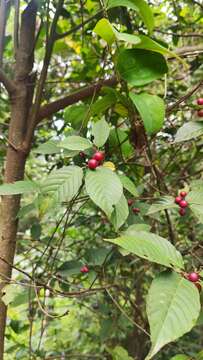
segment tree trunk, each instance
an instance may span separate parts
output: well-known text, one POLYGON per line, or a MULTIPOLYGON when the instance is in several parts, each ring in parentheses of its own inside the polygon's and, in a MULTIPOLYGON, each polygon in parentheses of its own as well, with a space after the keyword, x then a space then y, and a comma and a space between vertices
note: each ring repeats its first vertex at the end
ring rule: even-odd
MULTIPOLYGON (((9 127, 9 144, 7 152, 5 167, 4 183, 9 183, 23 179, 26 160, 29 151, 30 143, 26 153, 23 148, 26 131, 29 125, 30 113, 34 89, 32 71, 34 58, 33 55, 35 39, 35 29, 37 5, 36 1, 31 1, 25 10, 22 15, 19 46, 17 50, 16 59, 15 75, 14 77, 15 91, 11 97, 11 119, 9 127)), ((18 222, 17 215, 20 208, 20 195, 13 196, 3 196, 1 204, 0 244, 0 276, 3 281, 0 285, 1 292, 6 280, 7 281, 11 278, 12 266, 14 258, 16 246, 16 238, 18 222)), ((6 319, 6 306, 0 300, 0 360, 3 360, 4 348, 4 343, 6 319)))

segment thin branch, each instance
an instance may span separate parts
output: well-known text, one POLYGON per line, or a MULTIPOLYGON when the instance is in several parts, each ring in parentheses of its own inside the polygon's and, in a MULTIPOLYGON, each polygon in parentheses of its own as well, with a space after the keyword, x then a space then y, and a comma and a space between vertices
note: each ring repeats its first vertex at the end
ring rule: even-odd
POLYGON ((6 89, 10 96, 11 95, 15 92, 16 89, 14 84, 13 81, 8 78, 2 69, 0 69, 0 83, 2 83, 6 89))
POLYGON ((103 86, 112 86, 116 85, 118 81, 117 80, 115 76, 111 78, 106 80, 102 80, 96 83, 82 89, 76 92, 70 94, 65 97, 50 103, 41 107, 38 117, 38 123, 44 119, 51 116, 52 115, 58 111, 63 109, 68 106, 74 104, 91 96, 94 94, 96 94, 100 91, 103 86))
POLYGON ((176 54, 182 56, 187 56, 194 55, 192 56, 198 55, 203 53, 203 46, 199 46, 200 45, 196 46, 185 46, 181 48, 177 48, 175 51, 176 54))
POLYGON ((37 87, 35 100, 32 113, 31 114, 29 124, 25 138, 25 147, 29 148, 31 144, 35 128, 37 124, 37 118, 39 111, 43 93, 44 85, 46 81, 48 69, 50 62, 54 45, 55 41, 55 38, 57 23, 63 7, 64 0, 59 0, 53 20, 50 31, 50 34, 46 48, 44 60, 42 69, 37 87))
POLYGON ((182 33, 182 34, 174 32, 169 31, 169 32, 157 29, 155 29, 155 33, 156 32, 170 36, 183 37, 189 38, 192 37, 203 37, 203 34, 197 33, 182 33))
POLYGON ((15 0, 14 3, 15 10, 14 23, 14 48, 15 56, 16 58, 17 51, 19 44, 19 9, 20 5, 19 0, 15 0))
POLYGON ((4 46, 5 34, 6 22, 7 12, 9 4, 9 1, 5 0, 1 0, 0 3, 0 67, 2 66, 3 60, 3 54, 4 46))
POLYGON ((197 91, 203 86, 203 80, 201 80, 196 86, 182 97, 177 101, 173 104, 169 106, 168 106, 166 111, 167 115, 168 115, 173 112, 174 109, 178 108, 179 105, 184 102, 189 98, 197 91))
POLYGON ((97 19, 103 12, 103 10, 100 10, 100 11, 96 13, 96 14, 79 24, 72 28, 68 31, 61 34, 57 34, 55 35, 55 39, 58 40, 62 39, 67 36, 72 35, 70 34, 74 33, 79 30, 84 26, 89 23, 93 20, 97 19))
POLYGON ((130 321, 130 323, 134 325, 135 326, 149 337, 150 337, 150 334, 143 328, 137 323, 128 316, 128 315, 123 309, 120 305, 114 298, 111 294, 107 288, 106 291, 109 296, 118 309, 119 309, 124 316, 125 317, 130 321))

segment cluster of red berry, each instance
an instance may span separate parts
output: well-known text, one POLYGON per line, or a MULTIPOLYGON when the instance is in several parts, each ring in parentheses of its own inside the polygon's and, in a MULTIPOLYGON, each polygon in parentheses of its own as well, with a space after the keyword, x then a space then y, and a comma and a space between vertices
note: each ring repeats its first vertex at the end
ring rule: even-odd
POLYGON ((184 216, 186 212, 186 208, 188 207, 188 203, 185 199, 185 198, 187 194, 185 191, 181 191, 179 197, 178 195, 175 199, 175 203, 179 205, 180 209, 179 210, 179 214, 182 216, 184 216))
POLYGON ((199 291, 201 291, 202 288, 200 282, 199 283, 200 278, 199 274, 196 272, 193 272, 189 273, 182 273, 182 275, 183 277, 191 282, 193 282, 199 291))
MULTIPOLYGON (((203 106, 203 98, 198 98, 197 100, 197 104, 201 106, 203 106)), ((203 109, 199 109, 201 110, 197 110, 199 111, 197 113, 198 117, 203 117, 203 109)))
MULTIPOLYGON (((134 207, 133 206, 132 211, 134 214, 138 214, 140 211, 140 209, 135 207, 134 207)), ((132 206, 134 201, 132 200, 134 199, 128 199, 128 206, 131 207, 132 206)))
POLYGON ((88 161, 88 165, 87 165, 89 169, 93 170, 97 168, 101 164, 105 157, 105 154, 104 153, 100 151, 96 151, 92 158, 88 161))

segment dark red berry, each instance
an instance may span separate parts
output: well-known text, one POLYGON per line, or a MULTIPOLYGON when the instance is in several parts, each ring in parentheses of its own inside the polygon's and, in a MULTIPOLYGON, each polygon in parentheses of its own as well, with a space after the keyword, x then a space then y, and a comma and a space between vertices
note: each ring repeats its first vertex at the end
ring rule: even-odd
POLYGON ((179 214, 182 216, 184 216, 186 212, 185 208, 180 208, 179 210, 179 214))
POLYGON ((104 156, 105 157, 103 152, 98 151, 93 155, 93 159, 97 160, 98 162, 102 162, 104 160, 104 156))
POLYGON ((200 293, 202 289, 202 287, 200 283, 195 283, 195 285, 199 291, 200 293))
POLYGON ((203 117, 203 109, 202 109, 197 112, 198 117, 203 117))
POLYGON ((181 191, 180 194, 181 197, 184 198, 188 195, 187 194, 185 191, 181 191))
POLYGON ((177 196, 175 199, 175 203, 178 204, 179 204, 182 199, 180 196, 177 196))
POLYGON ((179 204, 179 205, 181 208, 185 208, 188 207, 188 202, 185 200, 181 200, 179 204))
POLYGON ((188 274, 188 280, 195 283, 198 282, 199 278, 199 274, 195 272, 192 272, 188 274))
POLYGON ((199 98, 198 100, 197 98, 197 104, 199 105, 203 105, 203 98, 199 98))
POLYGON ((81 273, 88 273, 89 272, 89 268, 85 265, 86 266, 83 266, 80 270, 81 273))
POLYGON ((85 158, 86 157, 85 153, 81 151, 79 154, 81 158, 85 158))
POLYGON ((97 160, 95 159, 90 159, 88 162, 88 168, 91 169, 96 169, 97 168, 99 164, 97 160))
POLYGON ((132 199, 128 199, 128 206, 131 206, 133 204, 133 200, 132 199))
POLYGON ((140 211, 140 209, 138 208, 132 208, 132 210, 134 214, 138 214, 140 211))

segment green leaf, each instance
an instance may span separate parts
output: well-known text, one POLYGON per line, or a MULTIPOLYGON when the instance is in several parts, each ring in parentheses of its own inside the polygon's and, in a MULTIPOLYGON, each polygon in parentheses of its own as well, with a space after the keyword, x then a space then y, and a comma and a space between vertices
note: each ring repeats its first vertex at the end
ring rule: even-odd
POLYGON ((150 51, 157 52, 163 55, 168 55, 176 58, 185 65, 186 65, 185 61, 180 58, 176 53, 169 50, 165 47, 161 45, 157 42, 145 35, 139 35, 140 41, 140 43, 136 44, 135 43, 135 48, 150 50, 150 51))
POLYGON ((165 196, 159 199, 158 199, 156 203, 152 204, 148 210, 146 215, 150 215, 163 210, 167 209, 176 208, 177 206, 174 201, 174 198, 171 196, 165 196))
POLYGON ((53 171, 43 182, 42 185, 42 192, 46 193, 47 192, 54 192, 57 198, 57 201, 61 202, 66 201, 70 201, 77 193, 79 189, 82 184, 83 174, 83 172, 81 168, 77 166, 68 166, 62 168, 58 170, 53 171))
POLYGON ((186 199, 189 203, 189 205, 193 204, 198 205, 203 205, 203 190, 197 191, 193 190, 195 191, 190 191, 186 197, 186 199))
POLYGON ((201 351, 196 355, 195 359, 198 360, 203 360, 203 350, 201 351))
POLYGON ((190 191, 187 196, 186 198, 187 202, 188 200, 189 206, 191 210, 201 223, 203 223, 203 192, 200 187, 200 190, 198 191, 190 191))
POLYGON ((92 147, 92 143, 87 139, 82 137, 73 135, 74 136, 69 136, 60 143, 60 147, 70 150, 84 151, 85 150, 91 147, 92 147))
POLYGON ((94 137, 94 144, 98 147, 102 147, 106 142, 109 136, 110 130, 110 128, 108 124, 105 120, 106 119, 102 119, 94 123, 92 123, 92 134, 94 137))
POLYGON ((151 226, 147 224, 143 223, 138 223, 140 224, 133 224, 128 227, 129 228, 122 233, 125 235, 130 235, 134 236, 135 232, 145 231, 148 232, 150 231, 151 226))
POLYGON ((34 182, 25 180, 26 181, 17 181, 13 183, 6 184, 0 185, 0 195, 14 195, 27 193, 32 192, 36 192, 40 191, 40 188, 38 184, 34 182))
POLYGON ((130 234, 127 233, 118 238, 114 239, 105 239, 105 240, 113 243, 136 255, 149 261, 164 265, 164 266, 171 267, 180 268, 184 268, 183 260, 181 255, 171 243, 167 240, 153 233, 144 231, 131 231, 130 234))
POLYGON ((106 18, 103 18, 98 21, 94 29, 92 30, 96 33, 110 45, 116 40, 121 41, 128 42, 126 43, 137 45, 135 44, 139 44, 141 41, 139 37, 139 36, 126 33, 122 33, 118 32, 106 18))
POLYGON ((122 183, 124 188, 130 193, 134 196, 137 197, 139 195, 137 191, 136 187, 132 180, 131 180, 126 176, 124 174, 120 174, 122 175, 119 175, 119 177, 122 183))
POLYGON ((74 275, 78 275, 80 272, 80 270, 83 265, 83 263, 79 261, 73 260, 72 260, 64 262, 58 269, 57 272, 63 276, 67 276, 66 277, 74 275))
POLYGON ((154 27, 154 17, 151 9, 148 5, 144 0, 110 0, 108 1, 107 2, 107 8, 109 9, 115 7, 124 6, 139 12, 137 13, 139 13, 149 32, 150 33, 153 31, 154 27))
POLYGON ((178 130, 175 137, 175 142, 180 142, 187 141, 200 136, 203 134, 203 122, 196 122, 193 121, 186 123, 178 129, 178 130))
POLYGON ((117 62, 117 68, 119 72, 121 77, 125 80, 131 85, 136 86, 140 86, 145 85, 153 81, 162 77, 168 70, 165 58, 160 54, 151 51, 136 49, 127 49, 120 52, 117 62))
POLYGON ((99 20, 93 30, 93 32, 94 32, 107 42, 110 45, 114 42, 116 38, 112 26, 106 18, 103 18, 99 20))
POLYGON ((109 93, 100 99, 99 99, 92 105, 91 110, 91 115, 98 115, 105 112, 108 109, 114 104, 116 103, 117 99, 117 98, 115 94, 116 93, 110 92, 109 93))
POLYGON ((122 185, 119 178, 112 170, 102 167, 98 167, 95 171, 88 171, 86 176, 85 181, 86 190, 92 201, 104 211, 109 218, 113 210, 113 206, 117 204, 121 197, 123 190, 122 185))
POLYGON ((191 357, 186 356, 188 355, 181 354, 177 354, 179 355, 176 355, 169 360, 191 360, 191 357))
POLYGON ((195 324, 198 318, 200 310, 200 304, 199 293, 195 285, 178 274, 174 272, 164 272, 157 276, 152 282, 147 299, 147 315, 149 320, 151 335, 151 340, 152 344, 151 349, 146 359, 147 360, 151 359, 163 346, 170 342, 174 341, 186 333, 190 331, 195 324))
POLYGON ((128 203, 124 195, 122 195, 119 201, 116 205, 111 217, 111 221, 114 226, 115 230, 117 230, 124 224, 127 219, 129 214, 129 210, 128 203))
POLYGON ((143 121, 146 132, 150 135, 153 134, 157 132, 162 128, 164 120, 165 114, 165 105, 163 100, 158 96, 145 93, 138 94, 130 93, 130 97, 137 109, 143 121))
POLYGON ((34 148, 33 153, 37 153, 46 155, 51 154, 56 154, 61 152, 61 150, 58 146, 59 142, 58 141, 50 140, 45 143, 40 145, 35 149, 34 148))
POLYGON ((114 31, 116 37, 118 41, 123 41, 130 44, 136 45, 140 43, 141 41, 139 36, 131 34, 126 33, 122 33, 118 32, 115 28, 114 31))
POLYGON ((66 122, 66 123, 70 123, 73 128, 77 130, 80 129, 81 126, 84 120, 86 120, 87 115, 90 107, 84 104, 78 104, 80 105, 75 105, 68 107, 64 110, 64 118, 66 122))
POLYGON ((86 261, 88 265, 95 266, 100 266, 103 264, 111 250, 111 248, 99 247, 100 248, 95 248, 87 250, 87 251, 84 256, 86 261))
POLYGON ((130 356, 128 354, 127 350, 122 347, 117 345, 114 349, 111 349, 107 348, 107 351, 111 354, 112 358, 112 360, 132 360, 134 359, 130 356))
POLYGON ((2 299, 5 305, 13 304, 12 305, 13 307, 21 305, 27 302, 28 300, 28 291, 24 290, 22 286, 15 284, 8 284, 3 288, 3 292, 4 294, 2 297, 2 299))

